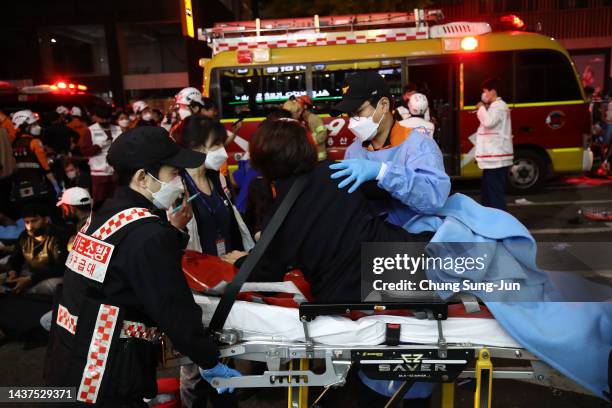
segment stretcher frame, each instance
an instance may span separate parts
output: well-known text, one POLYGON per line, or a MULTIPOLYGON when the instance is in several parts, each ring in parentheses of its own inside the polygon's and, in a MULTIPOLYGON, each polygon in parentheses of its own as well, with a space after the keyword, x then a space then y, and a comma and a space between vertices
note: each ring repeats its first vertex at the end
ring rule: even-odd
MULTIPOLYGON (((316 407, 330 388, 345 385, 350 368, 363 364, 356 356, 364 354, 379 353, 408 355, 412 352, 427 352, 443 361, 450 355, 464 354, 469 363, 474 362, 473 367, 465 368, 454 375, 443 375, 438 379, 442 386, 442 408, 454 408, 454 384, 469 381, 474 382, 474 408, 490 408, 492 403, 492 379, 509 379, 522 380, 553 388, 568 388, 568 384, 558 381, 560 374, 525 349, 510 347, 493 347, 481 344, 463 343, 447 343, 444 337, 443 322, 448 316, 448 303, 389 303, 329 304, 304 303, 300 307, 300 319, 303 324, 306 342, 300 343, 266 340, 242 340, 240 330, 226 329, 216 333, 221 359, 239 359, 266 363, 268 369, 262 374, 228 378, 213 378, 212 385, 216 387, 249 388, 288 388, 288 408, 316 407), (436 320, 438 327, 438 341, 431 344, 408 344, 364 346, 324 345, 313 343, 309 337, 308 323, 318 316, 341 314, 366 310, 376 311, 393 310, 411 310, 417 318, 436 320), (323 391, 310 406, 308 404, 308 387, 324 387, 323 391), (522 363, 519 367, 495 367, 493 362, 498 359, 511 360, 522 363), (316 373, 310 369, 314 360, 323 360, 325 369, 322 373, 316 373), (287 369, 281 366, 288 363, 287 369)), ((400 403, 415 379, 407 379, 384 407, 391 407, 400 403)), ((166 366, 189 364, 189 359, 172 353, 164 362, 166 366)), ((571 391, 585 392, 570 386, 571 391)))

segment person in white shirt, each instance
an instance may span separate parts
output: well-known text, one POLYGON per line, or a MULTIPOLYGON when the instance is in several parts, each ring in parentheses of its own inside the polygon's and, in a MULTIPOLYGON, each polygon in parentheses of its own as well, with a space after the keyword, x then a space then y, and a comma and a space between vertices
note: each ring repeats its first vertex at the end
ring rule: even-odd
MULTIPOLYGON (((412 96, 418 93, 416 84, 410 82, 404 87, 404 91, 402 95, 402 99, 403 105, 397 106, 396 111, 399 116, 398 121, 401 117, 401 121, 410 118, 411 114, 409 108, 409 102, 412 96)), ((428 107, 423 115, 423 119, 427 121, 431 121, 430 113, 428 107)))
POLYGON ((435 126, 432 122, 425 118, 425 114, 429 111, 427 97, 420 93, 414 93, 410 98, 408 102, 408 110, 410 115, 405 119, 400 122, 400 125, 410 129, 425 128, 429 137, 433 138, 435 126))
POLYGON ((88 128, 88 131, 79 143, 80 150, 84 157, 88 157, 92 183, 92 196, 94 203, 94 209, 99 208, 103 201, 112 196, 115 186, 115 181, 113 177, 114 171, 107 161, 107 153, 111 144, 122 132, 119 126, 111 124, 112 111, 112 107, 107 105, 99 105, 94 107, 92 118, 95 123, 88 128))
POLYGON ((477 114, 480 124, 477 132, 476 151, 476 160, 479 168, 483 170, 481 197, 481 205, 506 210, 505 192, 506 188, 507 175, 509 168, 513 163, 513 151, 511 118, 510 111, 507 105, 498 94, 500 79, 494 78, 483 81, 481 101, 477 105, 477 114))

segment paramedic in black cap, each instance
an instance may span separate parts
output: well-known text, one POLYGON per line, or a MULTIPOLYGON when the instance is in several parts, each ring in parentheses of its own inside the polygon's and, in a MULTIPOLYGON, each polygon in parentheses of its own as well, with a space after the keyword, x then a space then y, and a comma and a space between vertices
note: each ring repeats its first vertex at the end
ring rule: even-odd
POLYGON ((202 376, 209 382, 215 377, 233 377, 241 374, 218 361, 219 355, 216 344, 203 326, 201 310, 195 302, 181 270, 181 254, 189 237, 154 213, 170 208, 184 191, 178 169, 199 167, 205 160, 204 154, 180 148, 172 142, 165 130, 159 127, 137 127, 124 133, 115 140, 109 149, 108 160, 118 176, 119 187, 77 236, 67 260, 63 288, 57 295, 45 372, 49 386, 76 387, 76 398, 79 403, 113 407, 147 406, 142 398, 154 398, 157 393, 156 381, 157 341, 163 331, 175 348, 201 367, 202 376))
POLYGON ((362 107, 367 103, 375 105, 384 98, 388 100, 383 102, 389 103, 391 96, 389 87, 382 76, 375 72, 369 71, 362 71, 348 76, 344 85, 342 99, 339 103, 332 107, 332 111, 337 115, 342 113, 346 113, 353 116, 359 112, 362 107))
POLYGON ((333 169, 332 179, 341 179, 338 188, 349 187, 348 192, 353 193, 364 183, 368 182, 365 194, 369 194, 367 190, 374 190, 375 194, 377 212, 387 214, 387 221, 397 225, 403 225, 422 214, 435 214, 445 203, 448 197, 451 185, 449 176, 445 172, 442 152, 427 130, 423 127, 411 128, 408 121, 395 121, 389 88, 382 76, 375 72, 362 71, 347 77, 342 100, 331 109, 349 114, 350 118, 348 128, 356 137, 354 142, 346 149, 344 160, 329 167, 333 169), (382 190, 388 197, 380 194, 382 190))
MULTIPOLYGON (((438 146, 425 129, 414 129, 404 126, 405 122, 395 121, 389 88, 382 76, 375 72, 362 71, 347 77, 342 99, 332 110, 350 115, 349 129, 357 138, 345 151, 345 160, 330 166, 336 172, 331 175, 332 180, 342 178, 337 188, 344 188, 350 185, 348 192, 353 194, 363 183, 370 182, 361 190, 368 198, 378 214, 386 215, 385 221, 397 225, 402 226, 422 214, 435 214, 446 202, 451 186, 449 177, 445 172, 442 155, 438 146)), ((349 406, 376 406, 376 393, 391 396, 402 383, 372 380, 359 373, 360 378, 367 388, 357 386, 358 381, 353 382, 361 405, 353 404, 349 406)), ((428 406, 432 385, 428 383, 415 383, 404 397, 413 400, 406 406, 415 407, 428 406)), ((329 406, 342 407, 343 395, 328 395, 329 406)))

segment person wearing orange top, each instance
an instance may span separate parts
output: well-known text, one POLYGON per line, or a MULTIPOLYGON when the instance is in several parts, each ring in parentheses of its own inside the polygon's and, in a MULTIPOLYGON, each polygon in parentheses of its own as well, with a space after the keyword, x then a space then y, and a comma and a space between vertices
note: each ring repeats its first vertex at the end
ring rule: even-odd
POLYGON ((15 158, 17 170, 16 177, 16 188, 14 192, 14 198, 19 201, 47 196, 48 192, 46 187, 45 178, 51 183, 56 194, 60 193, 61 189, 52 171, 43 145, 40 139, 41 129, 38 120, 30 110, 23 110, 15 113, 12 118, 12 122, 17 132, 16 137, 12 144, 13 152, 15 158))
POLYGON ((70 112, 71 120, 67 124, 67 126, 79 134, 79 142, 88 132, 88 124, 83 120, 82 115, 82 111, 78 106, 73 106, 70 112))
MULTIPOLYGON (((342 189, 350 184, 349 193, 356 191, 363 183, 370 181, 375 182, 377 188, 370 189, 370 184, 362 190, 377 213, 385 217, 385 221, 395 225, 402 226, 424 214, 433 214, 444 205, 448 197, 451 185, 449 176, 445 173, 442 152, 423 126, 412 130, 394 119, 391 93, 385 81, 378 73, 363 71, 348 77, 344 88, 342 101, 333 107, 334 111, 347 113, 350 117, 348 129, 357 137, 344 154, 346 159, 329 167, 337 171, 331 175, 332 179, 344 178, 337 187, 342 189)), ((359 373, 359 377, 366 386, 379 394, 390 396, 398 389, 397 383, 379 380, 372 380, 359 373)), ((432 384, 416 382, 406 394, 405 399, 428 399, 432 391, 432 384)))
POLYGON ((5 114, 4 112, 0 111, 0 127, 6 129, 9 140, 11 143, 15 140, 16 134, 16 130, 14 127, 10 117, 5 114))
POLYGON ((387 221, 397 225, 403 225, 422 214, 433 214, 444 205, 448 197, 451 185, 449 176, 445 172, 441 150, 424 127, 412 129, 395 120, 392 111, 389 87, 381 76, 375 72, 360 72, 348 77, 342 101, 332 109, 350 114, 349 129, 357 138, 347 149, 344 161, 332 165, 331 168, 338 171, 332 175, 334 179, 346 177, 339 185, 339 189, 353 183, 348 192, 353 192, 365 181, 376 181, 376 187, 390 194, 372 202, 380 213, 387 215, 387 221))

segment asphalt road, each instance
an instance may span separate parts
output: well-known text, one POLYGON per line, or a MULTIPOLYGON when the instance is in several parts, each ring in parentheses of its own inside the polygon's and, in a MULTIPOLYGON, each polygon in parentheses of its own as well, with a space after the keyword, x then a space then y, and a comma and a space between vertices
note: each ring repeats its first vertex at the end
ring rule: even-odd
MULTIPOLYGON (((612 178, 605 180, 576 177, 554 179, 539 193, 527 196, 508 196, 509 211, 526 225, 539 242, 612 242, 612 222, 590 221, 578 216, 579 210, 593 208, 612 208, 612 178)), ((554 407, 559 408, 582 407, 603 407, 611 406, 596 398, 567 391, 560 391, 515 381, 494 381, 493 396, 493 406, 504 408, 527 407, 554 407)), ((0 347, 0 386, 12 385, 19 386, 42 384, 42 364, 45 350, 41 347, 29 350, 23 350, 23 343, 10 343, 0 347)), ((241 403, 241 407, 285 407, 286 403, 280 391, 265 390, 241 403)), ((478 198, 479 184, 473 181, 454 181, 454 190, 478 198)), ((457 408, 473 406, 470 390, 458 389, 455 398, 457 408)), ((431 406, 435 407, 439 406, 440 393, 436 390, 431 406)), ((612 251, 600 254, 603 258, 612 256, 612 251)))
MULTIPOLYGON (((527 195, 507 195, 508 211, 520 220, 530 231, 538 241, 552 241, 559 242, 566 241, 581 242, 612 241, 612 222, 589 221, 583 217, 576 223, 579 210, 590 209, 612 209, 612 177, 607 179, 597 179, 578 176, 557 178, 551 181, 538 193, 527 195)), ((476 181, 453 181, 453 190, 469 195, 478 201, 480 184, 476 181)))

